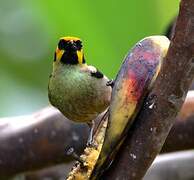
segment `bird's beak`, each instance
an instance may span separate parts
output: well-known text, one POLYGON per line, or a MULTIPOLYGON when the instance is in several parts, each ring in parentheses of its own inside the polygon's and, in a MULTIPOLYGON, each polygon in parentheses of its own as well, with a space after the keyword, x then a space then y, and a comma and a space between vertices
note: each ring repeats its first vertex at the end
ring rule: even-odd
POLYGON ((71 47, 73 51, 76 51, 78 59, 79 64, 83 64, 83 51, 81 48, 79 51, 75 43, 73 42, 75 41, 70 41, 71 43, 71 47))
POLYGON ((77 51, 77 47, 75 43, 73 42, 75 41, 70 41, 71 50, 76 51, 77 51))

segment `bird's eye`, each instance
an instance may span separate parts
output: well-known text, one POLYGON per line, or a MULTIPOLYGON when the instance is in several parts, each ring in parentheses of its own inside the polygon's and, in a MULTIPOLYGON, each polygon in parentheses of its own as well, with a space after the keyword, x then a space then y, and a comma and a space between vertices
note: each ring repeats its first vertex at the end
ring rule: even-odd
POLYGON ((80 50, 81 50, 82 46, 82 42, 79 40, 77 40, 76 43, 77 49, 80 50))
POLYGON ((61 39, 58 44, 58 49, 60 50, 65 49, 65 47, 67 44, 67 42, 63 39, 61 39))

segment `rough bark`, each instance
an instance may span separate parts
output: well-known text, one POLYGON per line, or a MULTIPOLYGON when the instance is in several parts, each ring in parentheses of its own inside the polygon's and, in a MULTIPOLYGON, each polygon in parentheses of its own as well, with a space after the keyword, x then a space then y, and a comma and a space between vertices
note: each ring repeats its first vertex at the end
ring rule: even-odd
POLYGON ((84 148, 86 142, 89 129, 86 125, 80 124, 76 124, 70 121, 66 118, 57 110, 51 107, 49 107, 31 115, 18 117, 8 118, 1 118, 0 121, 0 178, 5 177, 11 176, 18 173, 30 171, 60 163, 72 161, 71 157, 66 155, 66 152, 72 145, 77 153, 81 153, 84 148))
POLYGON ((130 131, 126 140, 120 150, 115 160, 112 164, 108 171, 104 174, 103 179, 129 179, 138 180, 142 179, 151 164, 156 156, 160 151, 171 128, 175 120, 175 118, 183 103, 187 92, 194 76, 193 60, 194 56, 194 0, 181 0, 180 9, 176 24, 174 37, 172 39, 168 52, 161 70, 152 90, 149 94, 136 121, 130 131))

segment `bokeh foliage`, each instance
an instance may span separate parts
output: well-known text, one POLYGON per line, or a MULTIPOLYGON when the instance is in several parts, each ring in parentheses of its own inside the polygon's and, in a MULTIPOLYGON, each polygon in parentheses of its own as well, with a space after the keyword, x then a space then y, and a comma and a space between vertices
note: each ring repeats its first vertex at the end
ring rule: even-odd
POLYGON ((96 1, 86 0, 80 1, 76 0, 72 1, 62 0, 28 0, 0 0, 0 71, 0 93, 0 116, 19 115, 37 110, 48 104, 47 91, 48 76, 50 72, 53 59, 53 54, 59 37, 70 35, 81 37, 84 43, 87 63, 95 65, 109 77, 114 78, 119 68, 124 56, 134 43, 146 36, 163 33, 166 27, 176 14, 178 10, 179 0, 149 0, 145 1, 113 0, 109 0, 105 1, 101 0, 96 1))

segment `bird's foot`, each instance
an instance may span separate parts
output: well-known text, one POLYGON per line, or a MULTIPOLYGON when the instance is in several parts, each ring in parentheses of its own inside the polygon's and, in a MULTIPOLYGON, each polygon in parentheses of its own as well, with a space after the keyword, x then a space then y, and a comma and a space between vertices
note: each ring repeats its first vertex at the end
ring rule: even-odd
POLYGON ((93 122, 87 123, 90 128, 90 131, 86 146, 89 147, 95 147, 96 149, 97 145, 94 140, 93 137, 94 133, 94 129, 95 125, 94 121, 91 121, 93 122))
POLYGON ((68 149, 66 153, 66 155, 74 157, 72 158, 74 159, 81 163, 82 165, 84 163, 82 159, 80 157, 75 151, 73 147, 72 147, 68 149))
POLYGON ((95 142, 93 138, 91 139, 89 138, 86 145, 88 147, 93 147, 97 149, 97 145, 98 146, 96 142, 95 142))
POLYGON ((107 86, 111 86, 113 89, 115 82, 112 78, 112 80, 109 80, 106 84, 107 86))

